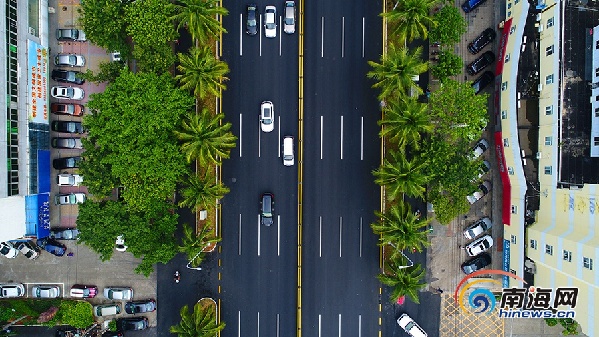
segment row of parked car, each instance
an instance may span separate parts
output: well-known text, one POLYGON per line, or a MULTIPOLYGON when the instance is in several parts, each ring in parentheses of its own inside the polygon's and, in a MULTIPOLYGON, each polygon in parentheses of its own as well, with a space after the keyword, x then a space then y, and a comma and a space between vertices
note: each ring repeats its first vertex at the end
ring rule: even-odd
POLYGON ((42 250, 42 249, 56 256, 62 256, 66 253, 67 247, 55 239, 63 239, 66 237, 57 237, 49 237, 39 240, 35 243, 29 240, 25 241, 9 241, 0 243, 0 253, 7 258, 15 258, 20 254, 22 254, 29 259, 34 260, 38 258, 42 250))

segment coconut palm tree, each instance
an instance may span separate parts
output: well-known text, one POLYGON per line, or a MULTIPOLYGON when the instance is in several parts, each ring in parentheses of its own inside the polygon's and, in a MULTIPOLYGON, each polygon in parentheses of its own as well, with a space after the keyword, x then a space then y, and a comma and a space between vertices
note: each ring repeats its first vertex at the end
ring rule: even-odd
POLYGON ((438 0, 403 0, 398 2, 392 11, 386 12, 380 15, 387 19, 391 25, 391 34, 396 36, 402 41, 410 42, 417 38, 427 39, 428 34, 428 30, 436 25, 436 22, 430 14, 433 7, 441 2, 438 0))
POLYGON ((216 318, 216 312, 215 307, 203 307, 199 302, 194 305, 193 312, 189 312, 188 305, 183 306, 180 311, 181 320, 179 324, 170 327, 170 332, 177 335, 179 337, 216 337, 220 331, 226 327, 224 322, 217 323, 216 318))
POLYGON ((419 103, 415 97, 402 96, 398 102, 392 101, 388 101, 386 106, 383 109, 383 119, 377 123, 382 127, 380 133, 381 137, 388 137, 392 140, 396 141, 400 149, 404 149, 408 145, 415 149, 419 149, 419 143, 423 134, 431 133, 434 129, 429 116, 427 104, 419 103))
POLYGON ((383 165, 379 169, 372 171, 375 178, 375 183, 386 187, 387 195, 389 200, 395 200, 396 198, 405 194, 415 197, 424 197, 425 185, 429 182, 430 177, 424 173, 426 163, 423 157, 416 157, 409 161, 406 159, 405 154, 395 151, 390 151, 390 155, 384 159, 383 165))
POLYGON ((405 202, 401 201, 391 206, 383 213, 376 211, 375 213, 380 220, 376 223, 371 224, 374 233, 380 235, 380 245, 384 245, 391 244, 395 249, 398 255, 400 251, 413 248, 422 251, 424 247, 430 245, 428 241, 427 232, 425 229, 430 221, 423 217, 412 212, 410 205, 405 202))
POLYGON ((177 29, 184 27, 188 29, 193 39, 198 40, 201 44, 205 44, 212 37, 219 37, 220 33, 225 33, 227 32, 217 19, 217 15, 228 15, 228 10, 220 6, 220 0, 179 0, 175 2, 175 14, 171 17, 178 25, 177 29))
POLYGON ((199 210, 205 208, 209 205, 215 203, 216 199, 221 199, 225 194, 229 193, 229 188, 222 184, 222 182, 217 182, 213 174, 207 172, 203 177, 199 177, 195 174, 192 174, 187 177, 185 184, 186 185, 181 191, 182 200, 177 204, 181 207, 187 207, 195 210, 199 210))
POLYGON ((374 69, 368 72, 367 76, 377 82, 372 86, 381 90, 379 97, 380 100, 384 100, 390 96, 407 95, 412 89, 419 93, 423 93, 414 80, 416 76, 427 71, 428 67, 428 62, 423 62, 421 57, 422 51, 421 47, 414 49, 412 53, 405 47, 399 48, 390 43, 387 54, 381 57, 381 63, 370 61, 367 63, 374 69))
POLYGON ((229 158, 230 153, 230 149, 235 147, 237 138, 229 131, 231 127, 231 123, 220 124, 225 115, 221 114, 212 115, 205 107, 199 114, 190 114, 182 123, 181 130, 174 131, 175 136, 182 142, 182 150, 185 154, 189 162, 198 159, 202 165, 212 162, 220 166, 222 158, 229 158))
POLYGON ((378 275, 377 278, 385 285, 392 287, 390 298, 391 303, 396 303, 400 296, 408 296, 414 303, 419 303, 418 292, 427 285, 422 282, 425 276, 425 272, 420 265, 404 268, 398 260, 391 260, 386 264, 384 273, 378 275))
POLYGON ((222 82, 229 79, 225 76, 229 71, 227 63, 216 59, 213 55, 209 46, 197 48, 191 48, 189 54, 178 54, 179 64, 176 68, 182 73, 175 76, 175 79, 181 83, 181 88, 188 90, 193 90, 195 97, 204 98, 206 94, 210 93, 218 97, 222 96, 220 91, 226 89, 226 85, 222 82))
POLYGON ((221 237, 209 237, 210 233, 210 226, 204 225, 198 234, 196 236, 195 230, 187 224, 184 224, 183 229, 183 233, 182 244, 179 248, 179 252, 186 254, 190 264, 193 268, 197 268, 202 262, 205 256, 204 249, 212 243, 216 243, 221 241, 221 237))

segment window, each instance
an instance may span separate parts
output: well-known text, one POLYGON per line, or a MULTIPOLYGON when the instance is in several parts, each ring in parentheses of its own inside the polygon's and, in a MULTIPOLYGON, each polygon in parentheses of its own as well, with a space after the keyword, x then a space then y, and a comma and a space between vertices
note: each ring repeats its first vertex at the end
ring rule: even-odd
POLYGON ((583 267, 588 269, 591 270, 593 269, 593 262, 592 258, 584 257, 583 258, 583 267))
POLYGON ((547 175, 551 175, 552 173, 552 166, 545 166, 544 169, 544 173, 547 175))
POLYGON ((597 96, 595 97, 596 101, 599 101, 599 96, 597 96))
POLYGON ((599 137, 594 137, 593 143, 594 141, 594 146, 599 146, 599 137))
POLYGON ((571 262, 572 253, 570 251, 564 250, 563 251, 563 260, 569 262, 571 262))
POLYGON ((548 115, 552 115, 553 113, 553 105, 549 105, 551 106, 546 106, 545 109, 545 114, 548 115))
POLYGON ((503 146, 505 147, 509 147, 509 140, 508 138, 504 138, 503 141, 503 146))
POLYGON ((553 45, 546 47, 546 56, 552 55, 554 52, 554 45, 553 45))
POLYGON ((549 255, 553 255, 553 246, 551 245, 546 244, 545 247, 545 253, 549 255))
POLYGON ((505 83, 504 81, 501 85, 501 90, 504 91, 507 89, 508 82, 506 81, 505 83))
POLYGON ((520 0, 515 0, 514 3, 517 4, 518 4, 520 0))
POLYGON ((596 49, 599 49, 599 40, 597 41, 596 42, 596 49))
POLYGON ((531 248, 536 250, 537 248, 537 241, 533 239, 531 239, 530 242, 530 246, 531 248))
POLYGON ((547 22, 547 26, 548 28, 553 26, 554 24, 554 18, 552 17, 548 19, 547 22))
POLYGON ((599 76, 599 68, 596 68, 595 71, 595 76, 599 76))
POLYGON ((595 110, 595 117, 599 117, 599 108, 595 108, 594 112, 595 110))
POLYGON ((545 145, 552 145, 552 137, 550 136, 546 136, 545 139, 545 145))
POLYGON ((507 119, 507 112, 508 111, 504 110, 502 111, 501 112, 501 118, 503 119, 507 119))
POLYGON ((515 235, 511 235, 511 242, 512 244, 516 244, 517 242, 517 237, 515 235))
POLYGON ((508 174, 513 175, 514 173, 514 171, 512 167, 508 167, 507 172, 508 170, 508 174))
POLYGON ((511 205, 511 213, 513 214, 517 214, 517 206, 513 205, 511 205))
POLYGON ((508 7, 506 8, 511 9, 512 5, 511 3, 508 3, 508 7))
MULTIPOLYGON (((508 11, 508 13, 507 17, 511 17, 511 11, 508 11)), ((510 31, 510 35, 512 32, 513 31, 510 31)))
POLYGON ((552 74, 548 75, 546 77, 546 83, 547 85, 552 84, 554 79, 554 75, 552 74))
POLYGON ((510 54, 508 54, 510 53, 506 54, 505 59, 505 63, 509 62, 510 60, 510 54))

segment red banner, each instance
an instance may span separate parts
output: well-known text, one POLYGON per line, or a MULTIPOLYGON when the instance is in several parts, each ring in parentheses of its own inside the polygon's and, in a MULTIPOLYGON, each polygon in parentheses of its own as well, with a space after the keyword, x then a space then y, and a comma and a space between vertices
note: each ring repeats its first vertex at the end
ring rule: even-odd
POLYGON ((495 135, 495 152, 497 159, 497 163, 502 183, 503 190, 502 203, 502 221, 504 225, 510 225, 511 211, 511 186, 506 164, 505 159, 504 153, 503 140, 501 131, 496 131, 494 137, 495 135))

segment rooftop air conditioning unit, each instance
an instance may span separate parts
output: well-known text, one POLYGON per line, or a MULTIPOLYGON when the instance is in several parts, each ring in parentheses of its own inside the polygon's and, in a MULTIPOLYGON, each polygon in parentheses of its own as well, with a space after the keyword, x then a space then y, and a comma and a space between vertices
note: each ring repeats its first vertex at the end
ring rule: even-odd
POLYGON ((536 15, 536 21, 539 22, 541 21, 542 17, 541 13, 540 13, 536 15))
POLYGON ((538 28, 538 31, 539 33, 542 32, 544 27, 543 24, 540 24, 538 28))
POLYGON ((542 91, 543 87, 542 83, 541 82, 538 86, 538 90, 539 92, 542 91))
POLYGON ((542 157, 542 152, 537 152, 536 155, 536 159, 541 159, 542 157))
POLYGON ((36 31, 35 28, 32 27, 28 27, 28 33, 32 35, 35 35, 36 31))

